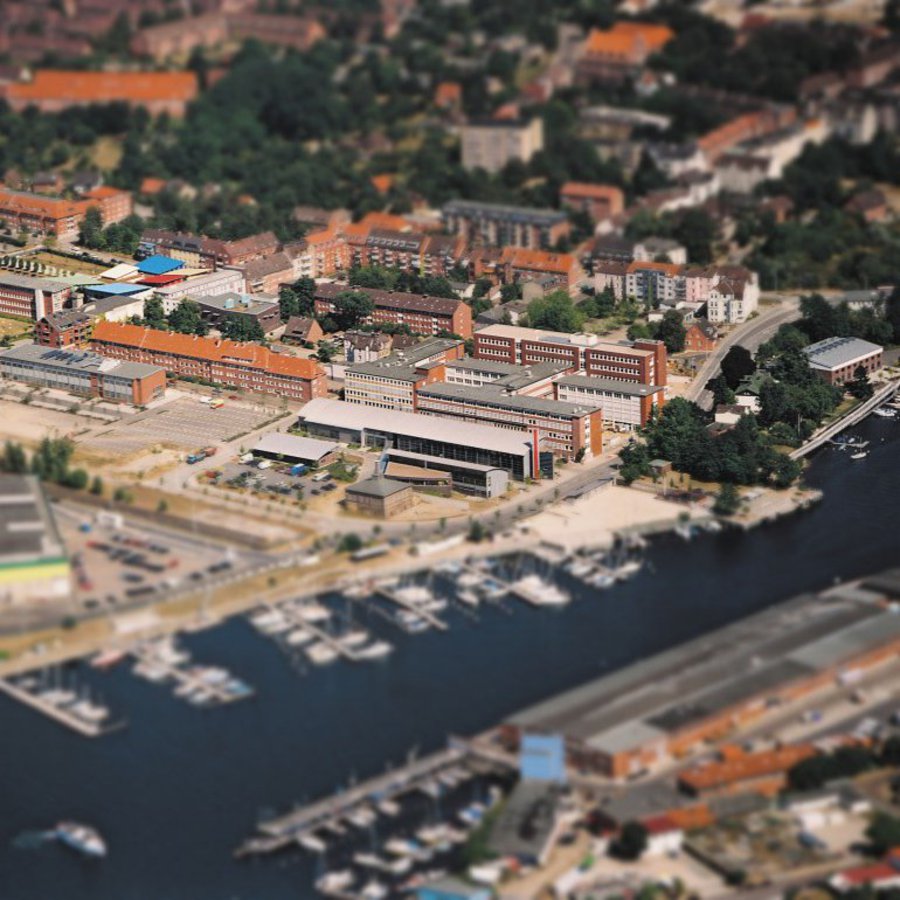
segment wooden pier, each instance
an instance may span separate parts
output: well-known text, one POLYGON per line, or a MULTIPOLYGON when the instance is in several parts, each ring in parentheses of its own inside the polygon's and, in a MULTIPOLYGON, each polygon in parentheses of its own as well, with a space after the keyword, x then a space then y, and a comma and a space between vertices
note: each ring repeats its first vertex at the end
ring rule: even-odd
POLYGON ((440 631, 447 631, 449 627, 446 622, 439 618, 433 613, 423 609, 418 605, 405 600, 394 591, 389 583, 383 582, 374 586, 375 593, 383 597, 401 608, 419 617, 425 621, 432 627, 440 631))
MULTIPOLYGON (((169 661, 154 654, 151 647, 146 645, 139 645, 130 650, 138 662, 153 667, 163 673, 166 680, 173 680, 181 687, 189 688, 186 694, 194 691, 207 693, 215 705, 224 705, 252 697, 255 693, 249 686, 246 692, 236 693, 227 689, 226 684, 233 679, 230 672, 229 678, 220 683, 205 680, 202 672, 197 672, 181 667, 185 664, 169 661)), ((207 668, 200 665, 201 670, 207 668)))
POLYGON ((281 614, 290 619, 292 626, 296 628, 301 628, 314 636, 317 640, 326 645, 348 660, 354 662, 358 662, 366 658, 359 654, 358 650, 343 644, 340 636, 335 636, 320 628, 314 623, 304 618, 300 612, 303 606, 299 607, 292 603, 275 606, 269 606, 273 610, 277 609, 281 614))
POLYGON ((25 690, 6 680, 0 678, 0 690, 8 696, 41 713, 56 722, 72 730, 85 737, 96 738, 125 727, 126 723, 122 721, 114 723, 91 722, 78 716, 64 706, 59 706, 45 700, 38 694, 25 690))
POLYGON ((323 828, 330 822, 351 813, 356 807, 387 799, 393 799, 416 789, 445 771, 458 766, 469 757, 469 749, 460 743, 413 761, 403 767, 361 782, 345 791, 297 808, 288 813, 261 822, 258 826, 258 834, 245 841, 235 852, 236 857, 273 852, 289 845, 303 835, 323 828))

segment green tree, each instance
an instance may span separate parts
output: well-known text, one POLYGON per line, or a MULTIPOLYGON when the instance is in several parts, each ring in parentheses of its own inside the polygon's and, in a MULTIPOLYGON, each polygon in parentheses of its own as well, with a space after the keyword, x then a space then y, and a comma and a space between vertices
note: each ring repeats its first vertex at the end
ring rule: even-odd
POLYGON ((97 496, 103 496, 104 486, 100 476, 94 476, 91 482, 90 489, 89 488, 91 494, 97 496))
POLYGON ((478 519, 474 519, 470 521, 469 531, 467 536, 469 541, 475 543, 480 543, 486 536, 484 527, 478 519))
POLYGON ((280 318, 285 322, 292 316, 311 317, 314 312, 314 302, 316 287, 314 280, 309 278, 301 278, 292 284, 282 286, 279 293, 280 318))
POLYGON ((778 454, 774 469, 774 482, 776 487, 782 489, 787 488, 797 480, 802 472, 802 466, 797 460, 793 460, 787 454, 778 454))
POLYGON ((584 319, 583 315, 574 304, 568 293, 564 290, 557 290, 543 297, 536 298, 529 304, 527 312, 529 322, 531 327, 571 333, 579 330, 582 326, 584 319))
POLYGON ((756 369, 756 365, 750 352, 745 348, 737 345, 730 348, 722 360, 721 367, 721 373, 727 385, 732 391, 736 389, 744 379, 752 375, 756 369))
POLYGON ((338 552, 349 553, 355 553, 362 549, 363 545, 363 541, 361 537, 354 532, 343 534, 338 543, 338 552))
POLYGON ((610 845, 609 852, 615 858, 626 861, 634 861, 640 858, 646 849, 648 836, 646 827, 642 823, 634 821, 629 821, 624 824, 617 836, 610 845))
POLYGON ((656 338, 664 342, 669 353, 677 353, 683 351, 685 345, 686 331, 681 313, 676 310, 669 310, 664 315, 656 330, 656 338))
POLYGON ((203 321, 199 304, 188 298, 183 298, 167 318, 168 324, 173 330, 185 334, 205 335, 208 331, 208 325, 203 321))
POLYGON ((162 301, 159 296, 153 295, 144 301, 143 310, 143 317, 145 324, 152 328, 159 329, 165 329, 168 325, 162 301))
POLYGON ((871 845, 874 852, 880 856, 885 854, 891 848, 900 845, 900 819, 878 810, 874 816, 865 833, 871 845))
POLYGON ((102 216, 99 209, 95 206, 90 206, 87 210, 79 228, 79 236, 78 240, 81 245, 90 249, 103 249, 105 245, 102 216))
POLYGON ((339 330, 348 330, 354 328, 371 315, 374 309, 374 301, 366 294, 359 291, 344 291, 335 297, 333 317, 339 330))
POLYGON ((873 396, 874 390, 869 380, 868 374, 866 370, 863 366, 858 366, 854 372, 854 377, 846 386, 849 393, 858 400, 865 400, 873 396))
POLYGON ((221 335, 229 340, 248 342, 265 340, 265 332, 257 319, 249 316, 227 316, 220 326, 221 335))
POLYGON ((714 502, 713 510, 717 515, 724 516, 730 516, 738 511, 740 504, 740 496, 736 487, 732 484, 727 482, 722 484, 714 502))
POLYGON ((28 470, 28 464, 24 449, 20 444, 7 440, 5 443, 2 455, 0 458, 0 471, 16 474, 25 474, 28 470))

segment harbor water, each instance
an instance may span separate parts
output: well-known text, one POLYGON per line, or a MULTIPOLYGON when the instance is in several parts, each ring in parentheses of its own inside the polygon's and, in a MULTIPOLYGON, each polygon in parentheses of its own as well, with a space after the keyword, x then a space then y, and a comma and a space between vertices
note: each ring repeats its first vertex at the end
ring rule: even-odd
POLYGON ((314 896, 317 862, 300 849, 266 859, 234 861, 231 852, 252 832, 259 817, 329 793, 403 762, 411 750, 424 753, 444 745, 448 735, 483 731, 517 709, 794 595, 900 563, 896 505, 900 492, 900 420, 871 419, 855 432, 872 442, 865 460, 851 460, 848 453, 826 448, 815 458, 807 481, 826 493, 818 506, 748 533, 732 530, 700 536, 688 544, 673 535, 654 540, 647 553, 648 564, 635 579, 602 592, 582 586, 561 572, 557 578, 576 598, 564 610, 533 609, 511 600, 512 616, 492 606, 481 610, 477 622, 454 611, 443 615, 451 630, 406 636, 380 619, 357 612, 363 624, 395 644, 395 651, 385 662, 354 665, 341 662, 303 672, 241 618, 182 640, 197 661, 225 667, 255 688, 254 698, 218 709, 200 710, 173 697, 170 688, 135 678, 127 664, 105 674, 80 666, 74 674, 115 711, 128 717, 128 729, 94 740, 81 738, 4 696, 0 701, 0 899, 31 900, 295 900, 314 896), (105 837, 110 855, 103 861, 84 860, 56 843, 22 840, 66 819, 89 823, 105 837))

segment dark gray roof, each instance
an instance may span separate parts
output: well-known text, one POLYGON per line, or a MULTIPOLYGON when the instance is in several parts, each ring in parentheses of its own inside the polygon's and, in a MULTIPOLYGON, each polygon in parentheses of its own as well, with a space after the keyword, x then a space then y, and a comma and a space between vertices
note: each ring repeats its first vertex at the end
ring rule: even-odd
POLYGON ((347 487, 346 492, 348 496, 358 495, 379 498, 385 498, 409 489, 409 485, 404 482, 397 481, 381 477, 373 477, 347 487))
POLYGON ((810 365, 819 368, 831 369, 843 366, 858 359, 882 351, 882 346, 855 337, 831 337, 805 347, 804 352, 809 359, 810 365))
POLYGON ((0 352, 0 363, 7 361, 27 362, 53 369, 62 369, 101 374, 105 377, 126 378, 142 378, 164 370, 159 366, 143 363, 115 360, 90 351, 48 347, 35 344, 22 344, 0 352))
POLYGON ((33 290, 39 290, 51 293, 55 293, 69 289, 69 285, 63 282, 55 281, 43 278, 14 274, 7 272, 0 272, 0 285, 33 290))
POLYGON ((434 383, 421 388, 418 392, 419 398, 458 399, 497 409, 510 409, 526 413, 547 414, 564 417, 580 417, 598 409, 598 405, 589 403, 584 405, 550 399, 509 394, 495 384, 476 386, 442 383, 434 383))
POLYGON ((490 219, 501 219, 543 225, 550 225, 567 220, 567 213, 557 210, 545 208, 534 208, 467 200, 453 200, 446 203, 443 207, 443 214, 448 215, 459 215, 479 217, 490 219))
POLYGON ((525 780, 518 783, 507 799, 491 830, 489 841, 490 849, 500 857, 510 856, 525 860, 538 860, 543 854, 556 825, 560 787, 551 783, 525 780))
POLYGON ((657 393, 665 390, 662 386, 648 385, 607 378, 578 375, 568 375, 557 380, 557 384, 583 388, 600 392, 614 392, 634 396, 645 396, 657 393))

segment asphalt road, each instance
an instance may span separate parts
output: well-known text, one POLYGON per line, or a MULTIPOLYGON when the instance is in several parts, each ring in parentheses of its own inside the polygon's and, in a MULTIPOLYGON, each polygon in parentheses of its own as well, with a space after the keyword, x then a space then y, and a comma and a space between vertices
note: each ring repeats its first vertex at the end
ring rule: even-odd
POLYGON ((783 300, 778 306, 765 309, 755 318, 736 328, 722 339, 715 351, 711 354, 700 369, 684 395, 685 399, 693 401, 704 408, 709 410, 712 400, 711 396, 705 389, 706 382, 719 373, 722 360, 732 347, 739 345, 753 352, 763 343, 773 337, 780 326, 796 319, 800 314, 799 296, 791 296, 783 300))

